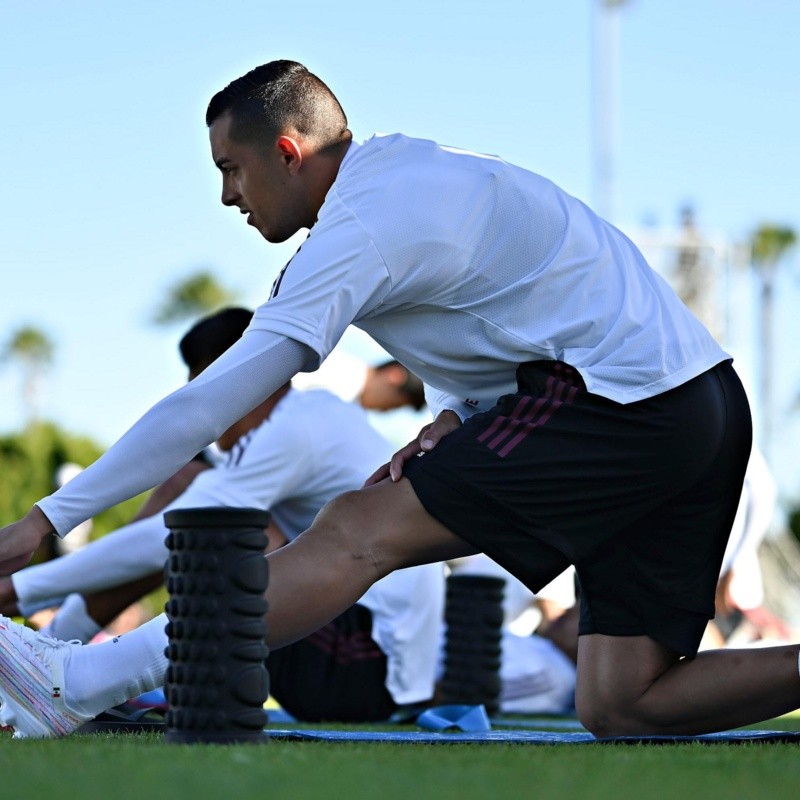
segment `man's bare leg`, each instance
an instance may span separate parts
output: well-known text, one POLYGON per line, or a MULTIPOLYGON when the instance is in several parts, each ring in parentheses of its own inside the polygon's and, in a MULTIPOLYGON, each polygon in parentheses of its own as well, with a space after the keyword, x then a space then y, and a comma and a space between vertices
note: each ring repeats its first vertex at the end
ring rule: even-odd
POLYGON ((655 734, 697 734, 729 729, 768 719, 800 707, 800 675, 798 671, 798 645, 740 650, 714 650, 701 652, 694 660, 682 659, 675 653, 647 636, 621 637, 593 634, 579 637, 576 706, 581 722, 596 736, 655 734))
POLYGON ((290 544, 268 556, 270 568, 269 585, 266 595, 269 606, 267 614, 267 638, 269 646, 275 648, 289 644, 311 634, 353 605, 373 583, 396 569, 473 554, 475 549, 447 529, 427 513, 417 498, 408 479, 396 483, 386 480, 368 488, 346 493, 327 504, 318 515, 311 528, 290 544))

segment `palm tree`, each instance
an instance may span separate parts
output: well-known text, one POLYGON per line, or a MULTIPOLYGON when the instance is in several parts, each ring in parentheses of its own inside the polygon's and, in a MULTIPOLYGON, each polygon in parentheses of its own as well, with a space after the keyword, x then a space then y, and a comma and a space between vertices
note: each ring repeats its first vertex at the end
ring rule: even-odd
POLYGON ((23 376, 23 401, 29 424, 38 420, 40 416, 42 378, 48 367, 52 364, 55 346, 46 333, 33 326, 27 325, 19 328, 13 332, 2 351, 2 359, 16 361, 21 365, 23 376))
POLYGON ((752 265, 757 274, 760 285, 759 299, 760 317, 760 335, 759 339, 760 363, 761 440, 763 450, 768 456, 771 435, 772 389, 772 371, 774 292, 778 265, 795 244, 797 239, 797 233, 790 227, 771 224, 763 224, 753 232, 751 240, 752 265))
POLYGON ((207 270, 200 270, 177 282, 169 290, 165 300, 155 313, 153 319, 156 324, 167 325, 211 313, 235 300, 235 293, 222 285, 213 273, 207 270))

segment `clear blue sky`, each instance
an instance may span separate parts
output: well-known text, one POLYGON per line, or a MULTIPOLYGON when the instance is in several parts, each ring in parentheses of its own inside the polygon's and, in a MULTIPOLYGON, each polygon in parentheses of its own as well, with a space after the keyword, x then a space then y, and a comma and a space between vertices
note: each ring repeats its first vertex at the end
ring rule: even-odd
MULTIPOLYGON (((269 246, 235 212, 219 205, 219 179, 209 157, 203 114, 210 95, 243 72, 274 57, 301 60, 324 79, 342 100, 357 139, 397 130, 504 157, 546 175, 580 198, 592 202, 592 0, 380 3, 316 2, 288 5, 253 1, 107 2, 40 0, 34 3, 0 2, 0 81, 3 190, 0 194, 0 341, 29 322, 45 330, 57 343, 56 360, 47 380, 46 416, 109 444, 145 409, 185 378, 174 347, 182 329, 155 329, 148 319, 171 283, 200 267, 209 267, 250 305, 260 302, 295 245, 269 246)), ((621 18, 618 212, 613 220, 625 230, 647 223, 674 227, 679 206, 692 202, 702 229, 742 241, 760 221, 773 220, 800 228, 800 159, 797 146, 800 117, 800 2, 784 0, 630 0, 621 18)), ((800 363, 789 335, 799 296, 797 256, 786 267, 776 325, 786 344, 781 357, 781 414, 800 384, 800 363)), ((0 366, 0 432, 15 430, 22 422, 18 372, 9 364, 0 366)), ((800 433, 794 416, 782 425, 782 445, 796 451, 800 433)), ((800 481, 786 467, 781 478, 785 491, 800 491, 800 481)), ((752 321, 743 320, 739 336, 748 337, 752 321)), ((747 315, 751 300, 738 298, 747 315)))

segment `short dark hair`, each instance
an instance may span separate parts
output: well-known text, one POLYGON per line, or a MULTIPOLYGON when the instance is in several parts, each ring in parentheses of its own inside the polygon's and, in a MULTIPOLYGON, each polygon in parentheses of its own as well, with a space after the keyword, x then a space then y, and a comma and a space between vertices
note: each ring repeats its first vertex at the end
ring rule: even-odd
POLYGON ((188 369, 196 373, 203 370, 220 356, 239 339, 252 320, 253 312, 242 307, 228 307, 203 318, 194 324, 178 343, 181 356, 188 369))
POLYGON ((401 363, 395 360, 390 360, 379 364, 374 367, 375 371, 379 372, 390 368, 397 367, 401 368, 405 373, 405 382, 396 388, 407 398, 408 404, 418 411, 422 409, 426 404, 424 388, 424 384, 420 378, 401 363))
POLYGON ((267 140, 288 127, 318 140, 321 148, 336 143, 347 128, 347 119, 339 102, 327 85, 300 63, 287 60, 277 60, 257 67, 231 83, 212 97, 206 113, 206 125, 210 125, 221 116, 229 114, 231 118, 230 136, 240 141, 267 140))

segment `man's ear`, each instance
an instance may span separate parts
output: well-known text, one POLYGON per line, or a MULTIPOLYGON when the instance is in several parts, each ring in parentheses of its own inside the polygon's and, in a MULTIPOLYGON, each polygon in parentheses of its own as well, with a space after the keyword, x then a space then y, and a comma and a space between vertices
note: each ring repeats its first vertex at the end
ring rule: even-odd
POLYGON ((302 152, 299 144, 297 140, 288 136, 282 135, 277 140, 276 145, 279 151, 284 164, 292 175, 296 174, 302 164, 303 158, 302 152))

